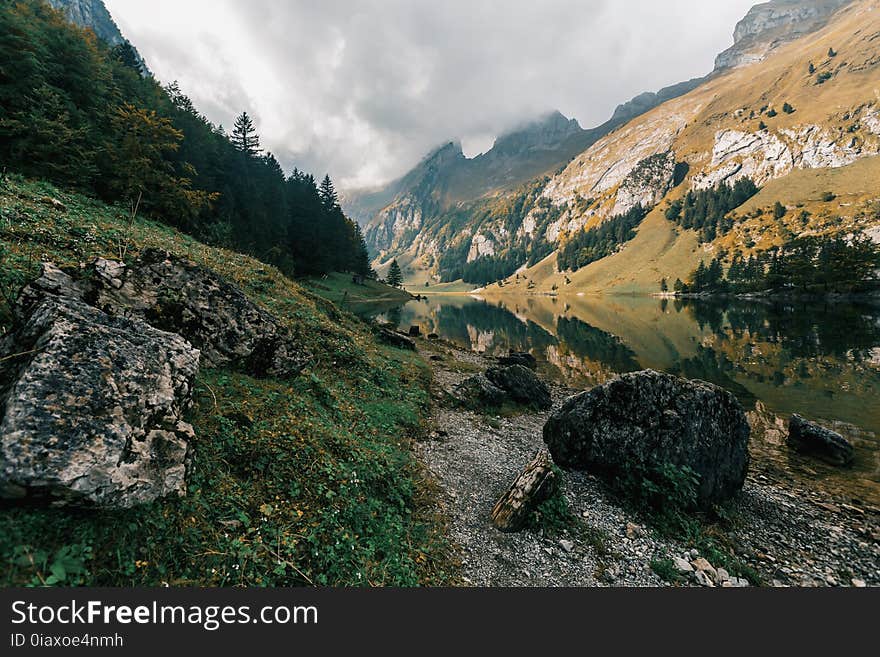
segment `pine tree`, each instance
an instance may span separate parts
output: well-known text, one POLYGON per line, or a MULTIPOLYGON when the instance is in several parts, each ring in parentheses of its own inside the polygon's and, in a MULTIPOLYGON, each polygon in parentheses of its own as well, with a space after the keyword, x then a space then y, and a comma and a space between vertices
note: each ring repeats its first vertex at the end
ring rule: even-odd
POLYGON ((660 284, 660 288, 661 292, 665 292, 664 293, 668 291, 668 286, 666 278, 662 278, 660 284))
POLYGON ((136 50, 129 41, 126 40, 112 48, 111 56, 123 65, 135 71, 138 75, 142 76, 146 73, 144 65, 136 50))
POLYGON ((773 215, 776 220, 782 219, 786 214, 787 210, 785 206, 778 201, 776 201, 773 208, 773 215))
POLYGON ((810 75, 814 74, 816 69, 813 63, 811 61, 809 64, 808 70, 810 75))
POLYGON ((332 210, 338 206, 338 196, 329 175, 325 175, 319 189, 319 195, 324 206, 328 211, 332 210))
POLYGON ((392 261, 387 278, 387 284, 393 287, 401 287, 403 280, 402 272, 396 259, 392 261))
POLYGON ((256 156, 260 151, 260 141, 253 121, 245 110, 236 120, 231 138, 233 144, 237 150, 249 156, 256 156))

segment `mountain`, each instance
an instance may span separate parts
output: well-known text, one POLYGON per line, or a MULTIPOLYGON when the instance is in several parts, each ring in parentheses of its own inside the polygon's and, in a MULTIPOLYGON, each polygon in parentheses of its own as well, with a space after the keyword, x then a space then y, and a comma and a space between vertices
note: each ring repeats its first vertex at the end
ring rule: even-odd
POLYGON ((734 32, 734 46, 720 54, 716 60, 716 71, 722 70, 760 61, 767 57, 769 52, 783 44, 816 31, 826 24, 830 17, 839 9, 852 0, 771 0, 773 1, 754 6, 737 25, 734 32))
POLYGON ((474 158, 465 158, 459 142, 449 142, 432 152, 405 176, 383 188, 364 193, 349 193, 344 196, 344 206, 348 214, 366 226, 365 236, 369 245, 377 252, 408 245, 405 240, 421 228, 424 220, 456 205, 509 190, 546 172, 559 169, 601 135, 596 131, 583 130, 575 119, 570 119, 555 111, 527 123, 498 138, 490 150, 474 158))
MULTIPOLYGON (((537 292, 642 293, 659 291, 661 278, 686 280, 699 263, 717 258, 727 268, 736 254, 759 257, 798 238, 825 240, 839 236, 880 235, 876 180, 880 177, 880 102, 874 90, 880 85, 880 2, 863 0, 840 7, 819 29, 774 47, 759 61, 720 71, 694 90, 630 121, 577 156, 562 172, 543 183, 534 203, 513 225, 487 221, 473 227, 481 243, 492 239, 496 260, 521 248, 521 244, 503 235, 526 235, 530 246, 552 252, 538 263, 519 262, 519 275, 503 287, 537 292), (747 181, 761 189, 730 202, 729 185, 747 181), (628 224, 620 219, 640 205, 648 212, 628 224)), ((454 251, 454 244, 443 244, 445 252, 454 251)))
MULTIPOLYGON (((797 177, 798 172, 840 170, 835 182, 843 193, 853 188, 861 213, 860 178, 846 167, 871 166, 880 146, 876 89, 879 81, 880 45, 872 35, 880 32, 876 1, 841 2, 780 0, 755 7, 737 27, 734 48, 719 58, 720 66, 707 76, 636 98, 618 108, 610 122, 578 136, 588 144, 561 169, 545 169, 543 175, 513 184, 490 195, 440 203, 443 193, 431 195, 433 203, 403 187, 366 227, 379 267, 397 257, 411 284, 430 284, 462 278, 474 285, 505 278, 520 270, 519 281, 534 290, 607 291, 655 291, 662 277, 684 279, 705 255, 738 249, 738 238, 751 252, 804 232, 799 226, 777 225, 765 214, 731 230, 729 215, 717 226, 680 226, 664 217, 662 208, 691 191, 705 190, 705 203, 716 186, 747 178, 760 187, 789 175, 807 190, 824 183, 821 174, 810 182, 797 177), (583 237, 613 218, 618 220, 604 231, 598 245, 595 234, 583 237), (559 271, 559 253, 564 270, 574 260, 578 270, 559 271), (631 278, 616 275, 616 271, 630 272, 631 278), (637 216, 641 206, 648 216, 637 216)), ((806 222, 808 230, 829 228, 815 216, 806 222)), ((817 204, 815 212, 832 216, 836 207, 817 204)), ((721 203, 715 198, 712 212, 720 212, 721 203)))
MULTIPOLYGON (((99 39, 112 46, 120 45, 127 42, 102 0, 45 0, 49 5, 63 12, 71 22, 81 27, 91 29, 99 39)), ((135 54, 147 72, 146 65, 142 57, 135 49, 135 54)))

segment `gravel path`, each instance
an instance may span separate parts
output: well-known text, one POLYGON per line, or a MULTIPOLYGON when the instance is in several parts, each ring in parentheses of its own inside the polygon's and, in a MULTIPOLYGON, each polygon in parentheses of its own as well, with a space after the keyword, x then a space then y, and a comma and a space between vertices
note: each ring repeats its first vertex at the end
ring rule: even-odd
MULTIPOLYGON (((460 547, 464 582, 477 586, 661 586, 666 584, 651 568, 652 560, 679 559, 684 584, 731 586, 725 575, 699 559, 703 556, 681 542, 659 536, 638 517, 618 506, 601 481, 586 473, 566 472, 566 496, 573 512, 581 519, 582 530, 551 538, 532 531, 506 535, 494 529, 489 519, 492 506, 543 444, 542 429, 549 413, 530 413, 513 417, 491 417, 452 407, 447 401, 450 390, 463 379, 487 368, 493 360, 441 341, 419 340, 419 350, 434 365, 433 429, 428 439, 419 445, 420 456, 439 482, 447 497, 442 502, 449 517, 451 538, 460 547)), ((766 584, 779 586, 880 585, 880 509, 804 487, 754 455, 742 497, 736 504, 733 525, 720 539, 734 550, 739 560, 755 569, 766 584)), ((554 408, 575 391, 551 384, 554 408)), ((746 584, 734 578, 733 585, 746 584)))

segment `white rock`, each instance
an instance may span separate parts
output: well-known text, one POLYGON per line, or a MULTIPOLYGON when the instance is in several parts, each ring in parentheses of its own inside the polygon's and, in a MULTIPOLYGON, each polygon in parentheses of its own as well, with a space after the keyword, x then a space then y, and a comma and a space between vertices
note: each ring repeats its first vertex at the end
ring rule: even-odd
POLYGON ((707 575, 704 571, 698 570, 695 573, 695 578, 698 584, 704 587, 715 587, 714 583, 707 575))
POLYGON ((693 566, 686 560, 678 557, 674 557, 673 562, 676 568, 679 572, 686 573, 690 573, 694 572, 693 566))
POLYGON ((867 583, 863 580, 855 578, 854 577, 851 581, 852 586, 858 588, 865 588, 867 583))
POLYGON ((568 540, 563 539, 559 541, 560 547, 566 552, 571 553, 574 548, 574 543, 568 540))

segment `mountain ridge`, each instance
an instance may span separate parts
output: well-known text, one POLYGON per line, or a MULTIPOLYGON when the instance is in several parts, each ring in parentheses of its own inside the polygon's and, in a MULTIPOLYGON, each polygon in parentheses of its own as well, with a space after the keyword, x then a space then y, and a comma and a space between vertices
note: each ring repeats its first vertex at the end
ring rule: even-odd
POLYGON ((368 246, 380 265, 387 255, 395 255, 412 248, 425 221, 458 205, 511 192, 519 186, 555 171, 614 130, 667 102, 687 94, 728 70, 766 57, 777 48, 804 34, 820 29, 835 12, 852 0, 773 0, 752 8, 734 29, 734 45, 719 56, 714 70, 707 75, 665 87, 657 92, 645 92, 618 106, 609 121, 590 129, 582 129, 575 119, 569 119, 556 112, 551 112, 501 136, 489 151, 470 160, 458 160, 449 171, 435 177, 443 182, 441 187, 430 190, 419 173, 426 159, 403 177, 369 193, 347 193, 344 198, 345 210, 364 227, 368 246), (556 134, 556 141, 548 140, 540 154, 521 146, 534 141, 531 132, 556 134), (565 138, 561 140, 555 130, 562 128, 570 130, 565 138), (508 149, 511 144, 521 147, 508 149))
MULTIPOLYGON (((640 205, 649 210, 689 189, 703 190, 748 177, 760 185, 800 169, 842 168, 880 152, 880 112, 870 90, 876 87, 880 58, 868 32, 877 20, 876 2, 864 0, 836 9, 817 31, 787 42, 776 41, 761 61, 714 72, 688 92, 613 128, 558 171, 488 199, 458 205, 437 216, 410 217, 404 229, 393 233, 394 206, 383 216, 386 241, 375 243, 378 267, 397 257, 414 284, 450 281, 465 274, 475 281, 503 279, 519 268, 541 290, 540 281, 560 289, 593 289, 582 272, 567 275, 556 270, 554 252, 572 238, 640 205), (530 271, 546 259, 553 269, 530 276, 530 271)), ((730 248, 735 234, 746 245, 763 237, 777 244, 780 230, 798 232, 797 227, 765 217, 702 243, 700 236, 665 271, 658 269, 655 286, 664 274, 685 278, 709 248, 730 248)), ((681 231, 662 217, 647 219, 665 230, 663 239, 671 245, 681 231)), ((827 220, 814 217, 809 226, 830 230, 827 220)), ((832 207, 816 206, 816 212, 830 215, 832 207)), ((644 279, 638 290, 647 291, 644 279)), ((591 263, 583 271, 596 269, 591 263)))

